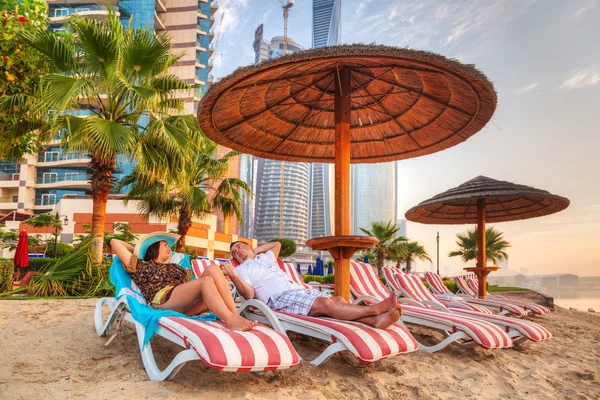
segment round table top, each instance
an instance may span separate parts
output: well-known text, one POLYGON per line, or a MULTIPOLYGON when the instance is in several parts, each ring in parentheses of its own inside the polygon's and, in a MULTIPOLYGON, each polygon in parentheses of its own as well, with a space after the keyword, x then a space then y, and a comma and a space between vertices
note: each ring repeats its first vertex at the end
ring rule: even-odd
POLYGON ((471 272, 488 271, 492 271, 492 272, 497 270, 501 268, 497 266, 487 266, 485 267, 468 267, 462 268, 465 270, 471 272))
POLYGON ((324 250, 336 247, 344 247, 360 249, 372 248, 379 243, 379 240, 375 238, 366 236, 357 236, 348 235, 344 236, 330 236, 310 239, 305 244, 315 250, 324 250))

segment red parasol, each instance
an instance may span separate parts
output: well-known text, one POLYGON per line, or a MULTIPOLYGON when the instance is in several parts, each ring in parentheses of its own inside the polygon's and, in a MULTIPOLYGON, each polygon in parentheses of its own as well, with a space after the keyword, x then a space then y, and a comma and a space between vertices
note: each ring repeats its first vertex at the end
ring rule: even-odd
POLYGON ((24 230, 19 233, 19 238, 14 258, 14 263, 15 267, 22 268, 27 268, 29 264, 28 259, 28 237, 27 232, 24 230))

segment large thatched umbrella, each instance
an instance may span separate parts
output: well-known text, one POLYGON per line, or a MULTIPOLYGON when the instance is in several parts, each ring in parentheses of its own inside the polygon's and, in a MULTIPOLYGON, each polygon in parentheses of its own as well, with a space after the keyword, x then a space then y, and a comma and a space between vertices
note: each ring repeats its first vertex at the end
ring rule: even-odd
POLYGON ((568 207, 569 199, 535 188, 504 181, 498 181, 481 175, 457 187, 437 195, 410 209, 405 215, 407 220, 428 224, 460 224, 477 223, 478 231, 478 255, 476 267, 465 268, 465 270, 475 273, 479 279, 479 295, 485 298, 486 292, 486 278, 489 273, 498 269, 498 266, 486 266, 486 222, 498 222, 519 220, 542 216, 558 212, 568 207))
POLYGON ((496 95, 492 85, 484 75, 472 66, 428 52, 382 46, 360 45, 345 45, 307 50, 239 69, 213 86, 203 99, 199 112, 199 122, 205 133, 216 142, 236 150, 265 158, 290 161, 335 163, 335 236, 310 240, 306 243, 314 249, 328 249, 336 261, 335 276, 335 293, 349 299, 349 261, 356 249, 373 247, 377 239, 350 235, 350 163, 373 163, 406 159, 436 152, 461 143, 484 127, 496 108, 496 95))

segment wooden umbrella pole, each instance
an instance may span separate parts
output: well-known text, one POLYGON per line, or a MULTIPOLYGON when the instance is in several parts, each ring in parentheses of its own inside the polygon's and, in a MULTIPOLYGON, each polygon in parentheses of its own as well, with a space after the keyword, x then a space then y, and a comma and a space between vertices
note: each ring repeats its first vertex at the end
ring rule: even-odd
MULTIPOLYGON (((477 268, 485 268, 487 259, 486 250, 486 230, 485 221, 486 217, 485 204, 485 199, 477 199, 477 215, 478 237, 478 249, 477 268)), ((486 271, 482 270, 477 273, 479 285, 479 297, 486 298, 486 279, 487 275, 486 271)))
MULTIPOLYGON (((340 68, 336 74, 335 85, 335 100, 334 107, 335 129, 335 236, 350 235, 350 132, 351 110, 351 69, 340 68)), ((335 262, 335 294, 342 297, 348 301, 350 300, 350 258, 340 251, 335 262)))

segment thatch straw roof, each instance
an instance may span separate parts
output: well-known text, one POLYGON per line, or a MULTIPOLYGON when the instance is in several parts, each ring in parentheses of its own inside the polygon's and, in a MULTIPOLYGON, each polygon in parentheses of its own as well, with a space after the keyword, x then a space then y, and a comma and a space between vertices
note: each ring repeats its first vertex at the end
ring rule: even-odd
POLYGON ((464 224, 477 222, 477 199, 485 199, 486 217, 486 222, 497 222, 519 220, 542 216, 558 212, 568 207, 570 201, 566 198, 552 194, 546 191, 523 185, 519 185, 509 182, 496 180, 482 176, 479 176, 457 187, 437 195, 430 199, 422 202, 408 211, 405 216, 407 220, 428 224, 464 224))
POLYGON ((334 162, 334 85, 339 69, 350 68, 352 78, 351 163, 371 163, 412 158, 436 152, 461 143, 484 127, 495 111, 497 98, 493 86, 485 75, 472 66, 428 52, 384 46, 355 44, 320 48, 298 52, 258 64, 240 68, 211 87, 202 100, 198 116, 201 127, 211 139, 227 147, 264 158, 310 162, 334 162))

